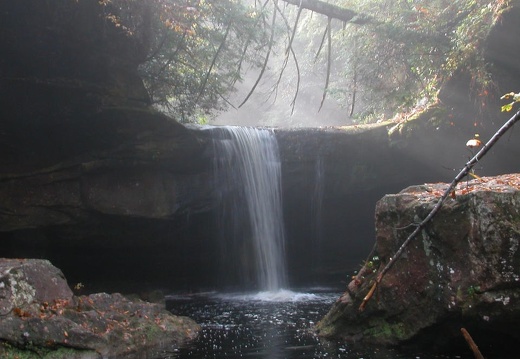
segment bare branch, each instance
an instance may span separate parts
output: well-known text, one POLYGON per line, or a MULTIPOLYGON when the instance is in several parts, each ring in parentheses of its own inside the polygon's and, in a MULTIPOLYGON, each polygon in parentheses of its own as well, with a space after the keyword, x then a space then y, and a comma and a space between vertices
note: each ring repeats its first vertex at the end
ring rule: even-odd
POLYGON ((329 32, 329 27, 326 27, 322 38, 317 52, 314 59, 315 64, 320 54, 323 47, 324 42, 325 44, 325 39, 327 38, 328 30, 329 32))
MULTIPOLYGON (((255 83, 246 97, 238 107, 240 108, 241 107, 247 102, 250 97, 254 92, 260 81, 267 67, 267 64, 273 47, 275 30, 276 16, 278 11, 275 10, 273 13, 271 27, 271 35, 269 41, 269 45, 267 53, 260 73, 255 83)), ((277 5, 277 0, 275 0, 275 5, 277 5)))
POLYGON ((478 347, 467 330, 465 328, 461 328, 461 331, 465 339, 473 353, 474 353, 475 359, 484 359, 484 357, 480 351, 478 347))
POLYGON ((291 102, 291 116, 294 112, 295 106, 299 91, 301 78, 299 64, 295 53, 293 49, 291 47, 291 52, 293 56, 294 62, 296 67, 297 75, 297 81, 296 90, 292 101, 291 102))
POLYGON ((225 32, 224 37, 217 50, 212 60, 212 62, 207 72, 202 84, 198 95, 196 99, 195 103, 198 103, 200 98, 202 95, 206 87, 207 82, 215 65, 219 55, 226 42, 228 35, 230 31, 232 22, 230 22, 227 27, 225 32))
POLYGON ((287 55, 292 47, 292 44, 294 39, 298 24, 303 8, 301 5, 302 1, 300 0, 300 4, 295 22, 294 24, 292 33, 286 50, 286 53, 287 55))
POLYGON ((324 88, 323 95, 318 112, 320 111, 325 101, 328 88, 329 85, 331 68, 332 47, 331 42, 332 44, 331 27, 331 19, 329 16, 328 21, 328 26, 327 24, 328 34, 327 40, 328 46, 327 68, 327 73, 325 86, 324 88))
MULTIPOLYGON (((278 89, 284 72, 287 66, 289 58, 289 54, 291 54, 293 58, 296 67, 297 79, 297 83, 295 93, 291 102, 291 116, 294 112, 296 100, 298 96, 301 78, 300 70, 296 55, 292 46, 292 42, 294 37, 295 31, 293 30, 292 34, 290 38, 288 46, 286 50, 286 55, 276 84, 274 85, 275 99, 276 100, 278 89)), ((288 32, 291 32, 291 28, 287 19, 276 3, 276 8, 280 13, 285 23, 288 32)), ((298 21, 299 14, 294 25, 294 29, 296 29, 298 21)), ((301 12, 301 7, 300 10, 298 14, 301 12)))

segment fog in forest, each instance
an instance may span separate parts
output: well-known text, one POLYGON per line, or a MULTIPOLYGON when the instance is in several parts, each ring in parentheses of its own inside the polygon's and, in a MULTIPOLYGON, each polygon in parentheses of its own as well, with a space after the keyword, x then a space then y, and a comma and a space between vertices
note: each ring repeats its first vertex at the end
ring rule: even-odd
MULTIPOLYGON (((328 72, 327 65, 327 51, 323 32, 327 30, 327 17, 304 9, 300 19, 296 21, 298 6, 284 4, 283 11, 289 24, 296 24, 292 46, 298 65, 297 69, 294 58, 290 57, 284 69, 284 62, 288 35, 287 30, 281 30, 275 37, 274 48, 264 74, 260 78, 258 85, 244 105, 239 106, 253 89, 261 71, 258 67, 251 66, 243 71, 243 81, 236 84, 236 91, 228 95, 229 107, 215 116, 209 123, 217 125, 258 126, 277 127, 319 127, 351 125, 357 123, 356 114, 363 111, 361 102, 355 104, 355 110, 352 109, 352 79, 345 75, 347 66, 340 54, 343 51, 354 51, 349 48, 340 48, 345 45, 331 43, 331 54, 330 83, 336 85, 335 89, 325 89, 328 72), (337 85, 342 88, 338 91, 347 92, 347 99, 335 97, 331 92, 338 90, 337 85)), ((331 23, 333 33, 341 33, 343 26, 340 21, 335 20, 331 23)), ((244 1, 254 7, 254 1, 244 1)))
MULTIPOLYGON (((272 93, 272 82, 276 81, 276 75, 272 70, 269 78, 263 82, 247 102, 240 108, 231 107, 226 111, 218 115, 211 123, 217 125, 257 126, 280 127, 307 127, 342 126, 353 124, 348 115, 348 110, 334 99, 326 99, 321 110, 320 105, 323 94, 323 85, 320 86, 319 81, 324 81, 326 70, 322 68, 317 71, 304 75, 304 82, 309 82, 300 90, 293 112, 290 104, 294 95, 295 88, 289 81, 282 81, 277 99, 272 93)), ((256 80, 257 74, 255 70, 246 75, 244 82, 238 85, 237 92, 231 95, 230 102, 239 104, 247 95, 256 80)))

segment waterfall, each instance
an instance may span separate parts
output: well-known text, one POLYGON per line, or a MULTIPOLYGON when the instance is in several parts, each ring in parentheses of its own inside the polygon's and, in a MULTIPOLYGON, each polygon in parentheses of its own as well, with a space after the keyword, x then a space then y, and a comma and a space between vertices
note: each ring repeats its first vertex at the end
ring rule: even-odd
POLYGON ((322 156, 318 155, 315 164, 314 188, 311 200, 312 218, 314 218, 313 229, 314 240, 312 242, 312 261, 313 266, 318 266, 322 259, 321 257, 322 251, 321 245, 323 241, 323 201, 325 185, 325 174, 322 156))
POLYGON ((322 236, 322 232, 323 202, 325 177, 323 160, 321 156, 318 156, 315 163, 315 169, 314 188, 312 200, 313 217, 315 218, 315 228, 316 236, 318 243, 321 243, 322 236))
POLYGON ((276 291, 286 286, 286 269, 284 249, 284 234, 281 189, 281 166, 276 138, 272 131, 265 129, 228 126, 211 128, 215 154, 214 167, 217 192, 219 196, 219 221, 224 251, 221 255, 228 279, 238 274, 243 284, 264 291, 276 291))

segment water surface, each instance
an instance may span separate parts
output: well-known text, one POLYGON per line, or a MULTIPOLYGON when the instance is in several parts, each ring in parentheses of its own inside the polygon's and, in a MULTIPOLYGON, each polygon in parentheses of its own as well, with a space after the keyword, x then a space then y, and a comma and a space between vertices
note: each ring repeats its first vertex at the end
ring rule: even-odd
POLYGON ((431 359, 435 358, 458 359, 468 359, 472 356, 436 356, 425 353, 402 354, 394 350, 379 348, 356 347, 343 343, 325 340, 314 335, 312 328, 327 312, 341 293, 323 288, 313 288, 299 291, 280 290, 275 292, 243 293, 231 293, 225 294, 213 292, 194 295, 172 295, 167 297, 167 306, 174 314, 190 316, 202 326, 201 334, 198 340, 189 347, 166 354, 164 358, 247 358, 270 359, 339 358, 352 359, 431 359))

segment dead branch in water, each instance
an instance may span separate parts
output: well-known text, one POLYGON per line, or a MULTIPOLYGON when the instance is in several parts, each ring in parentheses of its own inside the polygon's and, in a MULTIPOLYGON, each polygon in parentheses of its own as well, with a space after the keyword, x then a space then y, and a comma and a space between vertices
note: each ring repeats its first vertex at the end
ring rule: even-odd
POLYGON ((461 328, 461 331, 465 339, 473 353, 474 353, 475 359, 485 359, 483 355, 481 353, 478 347, 474 341, 473 340, 469 333, 465 328, 461 328))

